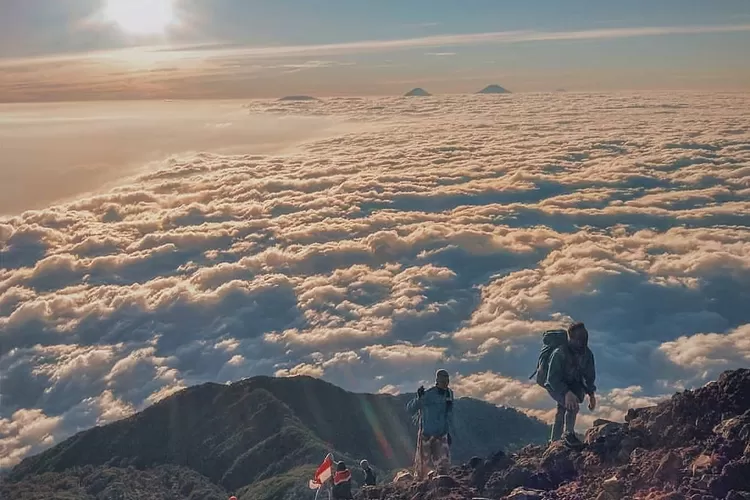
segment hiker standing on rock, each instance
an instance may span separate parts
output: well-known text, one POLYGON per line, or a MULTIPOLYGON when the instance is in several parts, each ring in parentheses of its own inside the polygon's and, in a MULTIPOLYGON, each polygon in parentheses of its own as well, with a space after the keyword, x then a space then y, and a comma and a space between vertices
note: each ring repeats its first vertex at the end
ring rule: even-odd
POLYGON ((367 460, 361 460, 360 465, 365 475, 364 486, 376 486, 376 476, 374 472, 370 466, 367 460))
POLYGON ((422 385, 418 390, 416 398, 409 402, 407 407, 411 414, 416 416, 419 420, 419 427, 415 460, 416 475, 420 479, 424 479, 431 470, 436 470, 440 474, 447 474, 450 466, 450 447, 452 443, 451 435, 453 428, 453 394, 449 386, 450 379, 447 370, 441 369, 436 372, 436 385, 426 391, 422 385))
POLYGON ((583 323, 575 323, 566 330, 553 330, 545 332, 543 336, 543 346, 539 359, 536 375, 537 383, 545 388, 557 403, 557 410, 551 434, 551 441, 557 441, 562 438, 565 444, 572 447, 579 447, 583 445, 575 433, 575 424, 580 405, 588 394, 590 411, 596 408, 595 364, 593 354, 588 347, 588 331, 583 323))

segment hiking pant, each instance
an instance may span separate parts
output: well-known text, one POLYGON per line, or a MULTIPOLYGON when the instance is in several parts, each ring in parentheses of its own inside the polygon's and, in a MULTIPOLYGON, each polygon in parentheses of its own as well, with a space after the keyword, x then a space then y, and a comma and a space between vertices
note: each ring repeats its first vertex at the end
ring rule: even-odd
POLYGON ((557 409, 551 435, 551 441, 555 441, 560 440, 563 434, 574 433, 578 410, 570 411, 565 406, 565 395, 558 394, 548 390, 549 394, 557 402, 557 409))
POLYGON ((424 479, 431 470, 435 470, 439 474, 448 474, 451 460, 450 453, 450 448, 447 435, 431 437, 421 436, 418 443, 416 471, 418 478, 424 479))

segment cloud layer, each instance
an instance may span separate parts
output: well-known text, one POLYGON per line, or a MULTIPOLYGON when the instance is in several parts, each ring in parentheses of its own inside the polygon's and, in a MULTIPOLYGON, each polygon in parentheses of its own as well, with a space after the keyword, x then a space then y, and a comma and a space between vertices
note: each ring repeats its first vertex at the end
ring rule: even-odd
POLYGON ((352 132, 309 143, 303 151, 280 156, 222 156, 204 153, 168 161, 163 167, 107 192, 1 220, 0 329, 1 339, 0 465, 5 466, 78 430, 125 416, 187 385, 210 380, 223 382, 258 374, 319 376, 353 390, 404 394, 429 381, 437 366, 450 369, 457 393, 519 407, 547 419, 552 405, 542 390, 530 384, 542 330, 576 318, 587 322, 597 360, 603 405, 596 416, 619 418, 628 406, 649 404, 679 388, 703 383, 722 370, 747 363, 750 328, 750 129, 746 120, 750 97, 739 94, 543 94, 412 99, 338 99, 301 103, 253 102, 246 111, 274 116, 322 116, 350 122, 352 132))

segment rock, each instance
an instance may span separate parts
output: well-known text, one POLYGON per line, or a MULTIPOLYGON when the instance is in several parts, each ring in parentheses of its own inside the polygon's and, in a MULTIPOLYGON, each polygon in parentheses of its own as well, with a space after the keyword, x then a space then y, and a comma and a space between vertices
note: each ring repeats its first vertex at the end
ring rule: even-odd
POLYGON ((727 464, 723 467, 720 475, 710 482, 711 493, 720 497, 724 497, 730 490, 745 491, 750 491, 750 458, 744 457, 739 460, 734 461, 727 464))
POLYGON ((469 467, 473 469, 476 469, 482 465, 483 465, 484 461, 484 460, 479 457, 474 456, 476 457, 472 457, 468 463, 469 467))
POLYGON ((667 493, 661 492, 663 493, 657 493, 651 494, 645 497, 645 500, 684 500, 684 496, 680 493, 674 492, 665 492, 667 493))
POLYGON ((574 478, 577 474, 572 456, 576 453, 560 442, 556 442, 551 444, 542 456, 541 466, 548 475, 551 483, 555 486, 574 478))
POLYGON ((660 479, 673 482, 677 480, 679 475, 679 472, 682 466, 682 461, 679 455, 671 451, 663 456, 655 473, 655 476, 660 479))
POLYGON ((750 492, 746 491, 743 491, 731 490, 727 495, 725 500, 750 500, 750 492))
POLYGON ((453 477, 446 475, 437 475, 432 478, 432 483, 435 487, 448 489, 455 488, 459 486, 457 482, 453 477))
POLYGON ((595 419, 593 423, 592 427, 597 427, 605 424, 612 423, 618 423, 613 421, 605 419, 595 419))
POLYGON ((603 420, 597 420, 594 426, 587 431, 585 435, 584 442, 588 445, 592 445, 596 443, 605 441, 609 438, 617 436, 619 437, 624 431, 624 424, 603 420))
POLYGON ((717 465, 718 461, 716 456, 714 455, 709 456, 709 455, 702 454, 696 458, 691 466, 691 471, 693 476, 701 476, 709 472, 717 465))
POLYGON ((750 441, 750 409, 742 415, 724 420, 713 428, 713 432, 723 437, 728 440, 740 440, 746 443, 750 441))
POLYGON ((515 488, 510 494, 505 497, 505 500, 542 500, 545 492, 542 490, 538 490, 522 488, 515 488))
POLYGON ((490 476, 495 472, 509 468, 515 462, 511 458, 502 451, 498 451, 485 461, 479 460, 479 464, 472 468, 476 461, 473 457, 468 466, 472 469, 469 479, 469 484, 479 491, 483 490, 490 476))
POLYGON ((624 490, 624 485, 622 481, 615 475, 606 480, 602 483, 602 487, 604 491, 610 494, 610 496, 617 499, 621 498, 624 490))
POLYGON ((506 469, 493 473, 486 484, 484 493, 492 497, 501 497, 508 494, 517 488, 522 487, 534 489, 552 489, 552 484, 546 474, 540 473, 530 468, 514 465, 506 469))
POLYGON ((632 408, 628 409, 628 410, 624 419, 626 423, 631 421, 638 417, 638 413, 637 409, 632 408))
POLYGON ((393 483, 398 483, 403 482, 412 481, 414 478, 413 474, 409 471, 407 470, 403 470, 398 472, 395 476, 393 480, 393 483))
POLYGON ((624 463, 629 461, 632 453, 637 447, 636 441, 630 436, 625 436, 622 440, 619 445, 619 449, 616 457, 617 461, 624 463))

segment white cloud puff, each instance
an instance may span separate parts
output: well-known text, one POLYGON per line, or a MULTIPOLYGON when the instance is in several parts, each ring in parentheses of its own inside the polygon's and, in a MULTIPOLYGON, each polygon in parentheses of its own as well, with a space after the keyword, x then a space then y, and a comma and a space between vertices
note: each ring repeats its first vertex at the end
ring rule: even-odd
POLYGON ((548 420, 555 409, 546 393, 527 379, 538 357, 540 331, 574 320, 586 321, 597 361, 601 408, 581 415, 581 426, 596 416, 621 418, 628 406, 651 404, 676 388, 701 384, 721 370, 747 364, 750 289, 750 126, 745 125, 750 97, 740 94, 564 94, 444 97, 428 99, 330 99, 301 104, 261 101, 246 105, 249 113, 277 118, 317 116, 350 125, 350 131, 308 142, 280 156, 195 154, 171 160, 109 191, 0 220, 0 391, 0 449, 6 466, 81 429, 122 418, 189 385, 209 381, 225 382, 259 374, 321 377, 355 391, 409 393, 431 380, 437 368, 449 369, 457 393, 517 407, 548 420))
POLYGON ((700 333, 689 336, 683 336, 673 341, 665 342, 658 348, 675 364, 690 369, 701 371, 703 378, 713 377, 722 370, 740 366, 746 366, 750 360, 750 324, 746 324, 726 333, 700 333))

